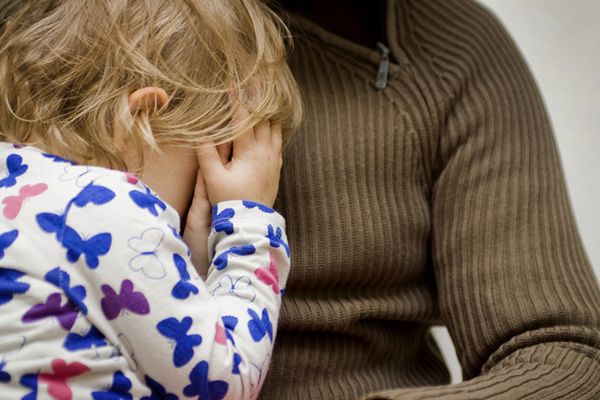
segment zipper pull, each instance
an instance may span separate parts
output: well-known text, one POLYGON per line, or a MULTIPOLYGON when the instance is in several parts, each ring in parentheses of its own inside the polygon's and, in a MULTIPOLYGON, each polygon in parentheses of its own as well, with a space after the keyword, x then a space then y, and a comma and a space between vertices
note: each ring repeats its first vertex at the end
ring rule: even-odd
POLYGON ((377 89, 382 90, 387 87, 389 71, 389 56, 390 52, 389 48, 382 43, 377 41, 377 49, 381 54, 381 58, 378 69, 375 85, 377 89))

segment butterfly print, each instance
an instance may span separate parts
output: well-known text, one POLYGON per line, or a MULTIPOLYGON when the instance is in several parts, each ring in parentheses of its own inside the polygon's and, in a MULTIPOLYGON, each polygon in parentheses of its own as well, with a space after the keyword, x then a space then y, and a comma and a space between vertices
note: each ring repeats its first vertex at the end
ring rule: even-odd
POLYGON ((184 317, 180 323, 176 318, 168 318, 161 321, 157 324, 158 331, 164 336, 175 341, 175 347, 173 357, 173 362, 176 367, 180 367, 185 365, 192 359, 194 352, 193 348, 200 345, 202 341, 202 337, 198 334, 188 335, 187 333, 191 327, 193 322, 192 317, 184 317))
POLYGON ((62 243, 64 247, 68 249, 67 254, 67 260, 73 263, 77 262, 82 255, 84 256, 87 266, 91 269, 97 268, 99 264, 99 257, 105 255, 109 252, 112 242, 112 237, 110 233, 100 233, 95 235, 89 239, 84 239, 73 229, 66 225, 62 233, 62 243))
MULTIPOLYGON (((231 316, 222 316, 223 325, 217 323, 216 328, 215 342, 218 344, 225 345, 227 340, 231 341, 231 342, 235 347, 235 342, 234 338, 233 333, 238 323, 238 318, 231 316)), ((239 365, 241 362, 241 356, 237 352, 233 352, 233 363, 232 374, 240 374, 239 365)))
POLYGON ((86 296, 86 289, 81 285, 70 287, 70 275, 58 267, 51 270, 45 275, 44 279, 49 282, 62 289, 65 294, 81 311, 84 315, 87 314, 87 307, 83 301, 86 296))
POLYGON ((255 202, 246 200, 243 200, 242 203, 247 209, 257 208, 262 212, 270 214, 275 212, 275 210, 260 203, 255 202))
POLYGON ((30 287, 29 284, 17 281, 20 278, 24 276, 24 273, 12 269, 4 268, 0 267, 0 306, 4 305, 12 300, 15 294, 22 294, 28 291, 30 287))
POLYGON ((16 185, 17 182, 16 179, 25 173, 28 169, 28 165, 23 164, 23 159, 20 155, 14 154, 10 154, 6 160, 6 164, 8 172, 8 176, 0 180, 0 188, 8 188, 16 185))
POLYGON ((139 181, 139 180, 135 174, 129 172, 125 172, 124 174, 127 182, 132 184, 135 185, 140 182, 139 181))
POLYGON ((75 304, 69 300, 63 305, 61 307, 62 297, 61 293, 55 293, 48 296, 45 303, 37 304, 32 307, 23 315, 22 320, 25 323, 30 323, 50 317, 55 317, 63 329, 69 331, 74 324, 79 311, 75 304))
POLYGON ((15 196, 9 196, 3 199, 2 202, 5 206, 3 210, 3 214, 6 218, 10 220, 14 220, 18 215, 21 209, 24 202, 29 198, 34 197, 46 191, 48 187, 45 183, 41 183, 33 185, 25 185, 19 189, 19 194, 15 196))
POLYGON ((181 256, 177 254, 173 254, 173 260, 181 278, 179 282, 173 287, 172 292, 172 296, 178 299, 186 299, 192 294, 198 294, 199 290, 197 286, 190 282, 190 275, 187 269, 187 265, 185 261, 181 256))
POLYGON ((42 156, 46 158, 50 159, 54 162, 59 163, 67 163, 71 165, 76 165, 75 163, 71 161, 53 154, 46 153, 42 153, 42 156))
POLYGON ((101 301, 101 307, 105 315, 108 320, 114 320, 120 315, 122 311, 130 311, 137 314, 144 315, 148 314, 150 311, 149 303, 143 293, 133 291, 134 285, 130 280, 126 279, 121 284, 120 292, 117 294, 111 286, 104 284, 100 287, 105 296, 101 301))
POLYGON ((145 378, 145 382, 148 387, 151 391, 151 396, 146 396, 141 398, 141 400, 180 400, 175 394, 168 393, 163 385, 146 375, 145 378))
POLYGON ((223 252, 213 260, 213 264, 214 264, 217 270, 222 270, 226 268, 228 264, 228 257, 230 254, 237 255, 249 255, 254 254, 256 250, 253 245, 242 245, 244 246, 233 247, 223 252))
POLYGON ((31 391, 20 399, 22 400, 38 400, 37 394, 38 388, 38 378, 37 374, 25 374, 19 379, 19 384, 26 388, 31 391))
POLYGON ((92 182, 85 186, 76 197, 73 198, 71 202, 78 207, 82 208, 89 204, 100 205, 107 204, 115 198, 115 193, 111 190, 101 185, 97 185, 92 182))
POLYGON ((190 384, 184 387, 184 391, 183 392, 185 396, 190 397, 198 396, 199 399, 206 400, 221 400, 225 398, 228 390, 228 384, 224 381, 219 380, 211 381, 208 378, 209 365, 206 361, 202 361, 196 365, 189 374, 190 384))
POLYGON ((51 373, 40 373, 38 376, 40 383, 47 383, 50 396, 56 400, 72 400, 72 391, 67 383, 67 380, 73 378, 90 371, 90 369, 85 365, 79 362, 66 363, 63 359, 56 359, 52 361, 51 365, 53 372, 51 373))
POLYGON ((0 234, 0 259, 4 257, 5 253, 4 255, 5 250, 11 246, 17 238, 19 234, 18 230, 15 229, 4 233, 0 234))
POLYGON ((282 246, 285 250, 288 257, 290 256, 290 252, 288 244, 282 239, 283 233, 279 226, 275 231, 273 226, 269 224, 268 227, 268 232, 267 237, 270 241, 270 245, 275 248, 282 246))
POLYGON ((248 323, 248 329, 254 341, 257 342, 261 341, 267 334, 271 342, 273 341, 273 327, 271 322, 269 316, 267 309, 263 308, 261 317, 253 310, 249 308, 248 313, 251 318, 248 323))
POLYGON ((75 185, 81 188, 85 188, 87 186, 96 182, 105 177, 110 176, 110 174, 105 170, 97 168, 92 168, 84 166, 76 166, 76 164, 72 164, 72 166, 68 166, 64 168, 64 173, 59 177, 59 181, 64 182, 75 180, 75 185))
POLYGON ((82 335, 77 334, 72 332, 68 334, 63 345, 67 350, 72 351, 101 347, 107 346, 108 344, 104 336, 96 327, 92 326, 86 334, 82 335))
POLYGON ((117 343, 115 344, 113 353, 111 354, 111 358, 118 358, 124 355, 128 356, 128 363, 130 368, 133 372, 137 372, 139 368, 137 363, 133 346, 130 340, 127 335, 123 333, 119 333, 117 336, 117 343))
POLYGON ((223 292, 233 295, 248 303, 253 303, 257 295, 252 286, 253 284, 249 277, 245 276, 240 276, 234 279, 231 275, 225 273, 211 289, 210 295, 214 297, 214 296, 223 292))
POLYGON ((150 228, 142 232, 140 236, 130 238, 127 243, 129 248, 138 254, 129 260, 129 265, 130 269, 136 272, 141 271, 147 278, 156 280, 163 279, 166 275, 166 270, 158 256, 159 251, 164 239, 165 234, 161 229, 155 228, 150 228))
POLYGON ((10 382, 11 378, 11 375, 5 371, 4 370, 5 365, 6 367, 6 362, 2 361, 0 361, 0 382, 5 383, 6 383, 10 382))
POLYGON ((92 392, 92 396, 93 400, 132 400, 133 396, 128 392, 132 389, 132 384, 131 380, 126 377, 121 371, 116 371, 113 376, 113 381, 110 387, 105 390, 92 392))
POLYGON ((270 262, 268 268, 257 268, 254 272, 258 279, 265 284, 271 286, 274 293, 279 295, 280 291, 278 280, 279 278, 277 267, 273 257, 269 253, 270 262))
POLYGON ((159 198, 151 192, 150 188, 146 187, 146 191, 144 192, 136 190, 129 191, 129 195, 134 202, 137 206, 143 209, 147 209, 153 216, 158 216, 158 212, 156 207, 164 211, 166 208, 166 204, 159 198))
POLYGON ((48 233, 54 233, 57 239, 67 250, 66 258, 69 262, 74 263, 83 255, 89 268, 94 269, 98 267, 99 263, 99 257, 107 254, 110 249, 112 242, 112 237, 110 233, 101 233, 94 236, 89 239, 83 239, 79 233, 69 226, 65 224, 66 215, 64 216, 52 213, 41 213, 36 216, 37 222, 41 229, 48 233))
POLYGON ((223 210, 219 213, 216 204, 212 209, 212 225, 213 229, 217 232, 224 232, 229 235, 234 232, 234 226, 230 219, 234 217, 235 211, 231 208, 227 208, 223 210))

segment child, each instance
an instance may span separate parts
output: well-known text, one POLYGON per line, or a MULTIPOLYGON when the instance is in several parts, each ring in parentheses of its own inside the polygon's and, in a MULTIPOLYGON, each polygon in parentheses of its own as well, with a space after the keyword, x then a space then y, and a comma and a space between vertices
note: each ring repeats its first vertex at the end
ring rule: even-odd
POLYGON ((1 4, 0 93, 0 199, 3 205, 0 220, 0 399, 231 399, 256 398, 267 370, 275 336, 278 314, 290 263, 283 218, 271 208, 276 198, 281 164, 282 129, 294 129, 300 116, 297 90, 283 59, 282 26, 260 0, 23 0, 1 4), (192 267, 192 257, 202 273, 207 260, 212 261, 204 282, 192 267), (203 213, 212 204, 211 236, 203 230, 209 219, 203 213), (180 217, 189 208, 183 235, 190 247, 180 237, 180 217))

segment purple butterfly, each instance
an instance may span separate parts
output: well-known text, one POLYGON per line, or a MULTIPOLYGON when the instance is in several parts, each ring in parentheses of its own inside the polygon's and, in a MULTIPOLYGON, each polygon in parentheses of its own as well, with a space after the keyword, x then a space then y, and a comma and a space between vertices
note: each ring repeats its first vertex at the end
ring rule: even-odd
POLYGON ((45 303, 38 304, 34 306, 25 313, 22 318, 22 322, 29 323, 34 322, 38 320, 50 317, 56 317, 62 328, 68 331, 71 329, 75 322, 79 311, 75 304, 69 300, 63 305, 61 307, 62 297, 61 293, 56 293, 49 295, 45 303))
POLYGON ((122 311, 128 310, 137 314, 144 315, 148 314, 150 310, 149 304, 143 293, 133 291, 134 284, 129 280, 127 279, 121 283, 120 293, 118 295, 113 288, 106 284, 101 285, 101 289, 105 296, 101 301, 101 306, 104 313, 108 320, 112 320, 118 317, 122 311))

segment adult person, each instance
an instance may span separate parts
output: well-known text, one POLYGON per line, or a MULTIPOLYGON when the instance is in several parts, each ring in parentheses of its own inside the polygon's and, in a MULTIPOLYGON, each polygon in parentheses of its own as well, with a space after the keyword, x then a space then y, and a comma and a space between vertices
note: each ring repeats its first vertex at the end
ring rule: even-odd
POLYGON ((493 15, 472 0, 282 1, 291 17, 295 46, 290 62, 305 100, 305 122, 286 148, 277 208, 286 217, 293 262, 271 368, 260 399, 434 399, 596 399, 600 397, 600 290, 578 235, 553 135, 541 98, 526 65, 507 33, 493 15), (465 382, 450 387, 447 369, 429 332, 430 325, 446 323, 456 347, 465 382))

